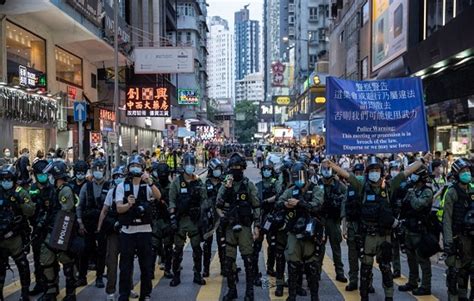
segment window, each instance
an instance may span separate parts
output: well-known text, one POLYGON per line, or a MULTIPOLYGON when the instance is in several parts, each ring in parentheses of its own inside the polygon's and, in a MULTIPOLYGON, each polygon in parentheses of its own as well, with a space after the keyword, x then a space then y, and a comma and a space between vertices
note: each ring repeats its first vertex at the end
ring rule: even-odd
POLYGON ((318 8, 316 7, 309 7, 309 20, 314 21, 316 21, 318 18, 318 8))
POLYGON ((82 59, 68 52, 63 49, 56 46, 55 52, 56 66, 56 76, 57 80, 82 88, 83 84, 82 69, 82 59))
MULTIPOLYGON (((6 40, 7 62, 7 66, 8 80, 10 83, 19 84, 20 73, 20 68, 28 68, 27 72, 36 74, 36 79, 46 72, 46 53, 45 40, 22 28, 10 22, 6 22, 6 40)), ((30 83, 28 86, 39 86, 30 83)))
POLYGON ((308 31, 308 40, 310 41, 314 41, 318 39, 318 32, 316 31, 308 31))
POLYGON ((326 28, 320 28, 319 31, 319 40, 322 41, 326 41, 326 28))
POLYGON ((369 2, 367 2, 363 5, 362 10, 362 26, 364 26, 369 20, 369 2))
POLYGON ((179 6, 177 10, 178 16, 195 16, 195 12, 194 7, 192 3, 185 3, 177 5, 179 6))

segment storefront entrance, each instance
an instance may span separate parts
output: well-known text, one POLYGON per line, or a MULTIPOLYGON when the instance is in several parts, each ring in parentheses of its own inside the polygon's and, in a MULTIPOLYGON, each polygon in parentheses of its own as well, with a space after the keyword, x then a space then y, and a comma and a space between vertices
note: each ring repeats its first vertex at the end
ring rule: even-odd
POLYGON ((45 154, 47 152, 46 145, 46 130, 41 128, 20 127, 14 126, 14 154, 17 158, 22 149, 28 148, 30 153, 30 159, 35 158, 38 150, 42 150, 45 154))

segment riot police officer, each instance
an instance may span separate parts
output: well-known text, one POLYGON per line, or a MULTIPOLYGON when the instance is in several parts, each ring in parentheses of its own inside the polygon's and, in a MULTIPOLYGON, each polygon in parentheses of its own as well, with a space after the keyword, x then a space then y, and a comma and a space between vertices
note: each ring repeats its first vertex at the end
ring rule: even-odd
POLYGON ((451 171, 455 178, 455 183, 449 187, 444 198, 443 229, 443 233, 444 251, 448 256, 446 260, 447 270, 447 277, 448 297, 450 301, 457 300, 468 300, 467 295, 469 272, 473 264, 474 252, 473 238, 474 234, 474 190, 470 184, 472 183, 471 164, 467 159, 458 159, 451 165, 451 171))
POLYGON ((347 188, 342 182, 335 178, 330 167, 324 162, 321 166, 321 173, 322 177, 321 182, 324 188, 324 201, 322 205, 321 212, 323 218, 323 222, 325 226, 325 232, 329 240, 333 256, 336 273, 336 280, 343 283, 347 282, 347 278, 344 275, 344 270, 342 261, 341 248, 342 237, 341 232, 341 205, 345 200, 347 188))
POLYGON ((173 276, 171 271, 173 247, 173 235, 171 230, 170 217, 168 212, 169 200, 169 192, 171 183, 169 178, 170 174, 169 166, 165 163, 158 163, 156 162, 152 164, 152 175, 156 185, 159 189, 161 193, 161 199, 159 199, 154 201, 153 212, 154 217, 152 226, 153 228, 153 237, 152 242, 153 246, 160 258, 161 263, 164 270, 164 276, 170 280, 173 276))
POLYGON ((288 238, 285 256, 288 263, 288 286, 289 294, 287 301, 296 301, 298 283, 302 276, 303 271, 306 275, 311 296, 311 301, 319 300, 318 292, 319 290, 319 278, 320 272, 318 266, 321 256, 325 256, 322 250, 323 226, 319 219, 315 218, 323 202, 323 189, 316 185, 312 186, 307 176, 307 168, 305 164, 301 162, 297 162, 291 167, 292 186, 286 190, 279 198, 278 206, 286 208, 285 228, 288 229, 288 238), (312 190, 309 189, 311 185, 312 190))
POLYGON ((34 175, 35 181, 30 188, 29 193, 32 201, 36 206, 35 214, 31 219, 31 224, 33 228, 31 243, 33 254, 35 274, 35 287, 30 291, 30 295, 36 295, 43 292, 46 288, 46 281, 42 267, 40 263, 41 246, 47 235, 49 226, 48 213, 52 210, 55 203, 56 193, 55 188, 49 181, 48 174, 43 172, 49 163, 45 160, 39 160, 34 163, 32 167, 34 175))
POLYGON ((429 175, 427 167, 423 166, 410 176, 410 181, 414 186, 410 189, 402 202, 401 211, 401 217, 405 220, 404 225, 406 229, 405 241, 407 258, 409 269, 409 280, 405 285, 399 286, 399 291, 412 291, 412 294, 416 296, 431 295, 431 264, 430 259, 425 257, 417 250, 422 242, 422 237, 428 235, 428 220, 431 209, 433 197, 433 190, 425 184, 429 179, 429 175), (422 274, 421 286, 418 288, 419 268, 421 268, 422 274))
POLYGON ((141 272, 140 300, 146 301, 150 300, 150 295, 152 290, 153 256, 151 243, 152 235, 152 210, 151 206, 152 198, 161 199, 161 194, 151 178, 144 173, 145 163, 142 157, 138 155, 134 155, 130 157, 128 165, 128 176, 125 181, 119 184, 116 189, 116 205, 121 229, 119 241, 120 245, 120 252, 119 301, 128 301, 131 290, 131 283, 130 278, 133 272, 133 264, 135 256, 137 254, 141 272))
MULTIPOLYGON (((362 196, 358 194, 358 193, 352 185, 349 185, 347 189, 347 196, 342 208, 342 214, 343 236, 346 238, 348 247, 349 275, 349 282, 345 289, 347 291, 353 291, 358 289, 359 263, 361 245, 362 241, 360 225, 360 217, 362 202, 362 196)), ((365 177, 364 174, 365 165, 358 163, 353 168, 353 173, 360 182, 364 182, 365 177)))
MULTIPOLYGON (((384 166, 382 160, 375 156, 371 156, 368 160, 366 170, 366 178, 362 183, 355 175, 344 170, 331 161, 325 160, 336 173, 343 178, 348 180, 349 184, 352 185, 357 193, 363 196, 361 211, 361 225, 363 236, 363 244, 364 249, 360 272, 360 293, 362 301, 369 300, 369 292, 372 276, 372 268, 375 256, 379 265, 382 276, 383 287, 385 292, 385 300, 389 301, 393 300, 393 277, 391 268, 392 252, 391 238, 392 228, 399 226, 399 221, 394 218, 388 198, 390 194, 383 180, 384 166)), ((401 182, 419 168, 422 164, 419 160, 406 168, 404 172, 400 172, 390 183, 390 188, 394 190, 399 188, 401 182)))
POLYGON ((55 229, 62 229, 65 220, 75 220, 75 196, 73 191, 68 184, 68 174, 66 164, 62 161, 56 161, 50 163, 43 172, 49 174, 50 182, 55 184, 57 196, 52 206, 52 210, 48 210, 46 214, 46 219, 49 225, 48 234, 41 247, 40 261, 43 268, 47 286, 46 293, 38 300, 45 301, 55 301, 58 294, 59 277, 58 260, 62 264, 66 282, 66 295, 63 301, 76 301, 75 291, 74 262, 74 256, 79 251, 71 248, 76 244, 72 243, 76 237, 75 225, 68 231, 70 236, 70 243, 68 248, 64 249, 59 249, 58 241, 63 239, 55 237, 51 238, 54 232, 60 232, 55 229), (51 243, 56 240, 56 244, 51 243))
POLYGON ((83 185, 87 182, 86 177, 87 171, 88 173, 89 166, 86 161, 82 160, 79 160, 75 162, 73 166, 73 170, 74 176, 69 183, 75 194, 78 198, 83 185))
POLYGON ((244 261, 246 277, 246 291, 244 300, 249 301, 254 301, 254 290, 253 255, 253 240, 259 236, 260 227, 259 223, 260 219, 260 205, 257 196, 256 187, 244 174, 247 164, 245 159, 240 153, 235 153, 230 156, 228 163, 229 174, 226 178, 224 183, 219 190, 217 198, 217 211, 219 215, 226 234, 226 257, 225 261, 228 291, 223 300, 229 301, 237 298, 235 262, 237 254, 237 245, 244 261), (254 227, 252 236, 252 223, 254 227))
MULTIPOLYGON (((207 178, 205 183, 207 191, 207 197, 210 204, 207 214, 209 215, 208 224, 208 228, 212 227, 217 217, 217 212, 215 212, 217 195, 222 183, 222 179, 224 168, 224 164, 219 158, 214 158, 209 161, 207 178)), ((204 265, 203 277, 209 277, 210 263, 211 262, 212 250, 213 234, 204 240, 203 249, 203 267, 204 265)), ((216 232, 216 238, 218 249, 218 254, 221 266, 221 273, 224 266, 224 259, 225 235, 218 229, 216 232)))
POLYGON ((100 288, 104 288, 103 275, 105 268, 106 244, 106 238, 104 234, 96 231, 99 220, 100 213, 103 207, 104 202, 109 189, 110 183, 105 180, 105 160, 101 159, 95 159, 92 165, 92 172, 93 180, 86 183, 81 189, 79 196, 80 202, 77 210, 77 214, 80 232, 84 237, 86 250, 80 260, 78 286, 82 286, 87 285, 86 276, 90 257, 95 255, 96 263, 96 287, 100 288))
POLYGON ((193 282, 200 285, 205 285, 206 283, 201 274, 202 268, 202 262, 201 235, 199 226, 199 222, 201 217, 201 207, 207 203, 206 189, 201 179, 195 174, 196 166, 196 159, 192 153, 185 153, 182 160, 184 168, 184 173, 175 178, 171 185, 169 193, 169 209, 172 229, 174 232, 174 241, 175 247, 173 255, 173 278, 169 285, 175 287, 181 283, 180 273, 181 274, 180 268, 183 257, 183 251, 186 235, 190 238, 193 251, 194 273, 193 282))
MULTIPOLYGON (((274 177, 275 173, 273 163, 268 159, 264 159, 261 170, 262 180, 256 184, 258 196, 260 201, 261 219, 261 227, 263 226, 269 214, 273 212, 275 206, 276 196, 276 187, 275 189, 276 180, 274 177)), ((254 262, 255 286, 261 286, 260 273, 259 274, 258 261, 262 247, 263 237, 265 234, 268 243, 267 262, 266 264, 267 268, 267 275, 271 276, 275 276, 275 256, 276 238, 274 232, 263 233, 262 231, 259 238, 254 242, 253 250, 254 262)))
POLYGON ((21 288, 21 296, 20 301, 30 300, 29 297, 30 275, 29 264, 24 251, 24 246, 27 242, 22 234, 28 226, 28 222, 27 218, 32 216, 35 212, 35 205, 31 200, 26 190, 20 190, 16 188, 17 172, 14 166, 10 164, 6 164, 1 167, 0 172, 0 250, 0 300, 3 300, 3 289, 9 257, 12 257, 18 269, 20 278, 21 288))

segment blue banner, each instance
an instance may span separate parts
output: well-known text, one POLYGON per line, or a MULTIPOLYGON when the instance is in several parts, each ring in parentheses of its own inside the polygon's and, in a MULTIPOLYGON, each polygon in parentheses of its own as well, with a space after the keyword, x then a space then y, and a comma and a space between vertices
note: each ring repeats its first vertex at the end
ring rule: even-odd
POLYGON ((326 84, 326 122, 327 126, 326 133, 326 144, 327 154, 358 154, 391 153, 425 151, 429 151, 428 137, 421 79, 415 77, 372 81, 351 81, 328 77, 326 84))

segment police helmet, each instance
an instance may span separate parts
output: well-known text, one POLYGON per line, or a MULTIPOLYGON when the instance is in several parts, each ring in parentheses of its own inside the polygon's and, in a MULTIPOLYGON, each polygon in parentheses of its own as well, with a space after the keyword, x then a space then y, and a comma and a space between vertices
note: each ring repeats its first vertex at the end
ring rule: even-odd
POLYGON ((395 161, 390 161, 389 164, 389 170, 396 168, 394 169, 400 169, 401 165, 399 161, 397 161, 393 160, 395 161))
POLYGON ((165 163, 158 163, 155 170, 157 174, 158 177, 168 177, 170 173, 170 171, 169 166, 165 163))
POLYGON ((139 154, 135 154, 131 156, 130 155, 127 166, 128 168, 132 165, 134 164, 139 165, 143 168, 145 166, 145 162, 142 156, 138 155, 139 154))
POLYGON ((307 183, 307 167, 304 163, 300 162, 297 162, 292 166, 291 171, 291 178, 293 183, 296 184, 299 182, 305 184, 307 183))
POLYGON ((44 169, 48 166, 49 162, 46 160, 37 160, 32 166, 32 167, 34 174, 42 174, 44 169))
POLYGON ((383 174, 384 169, 384 165, 381 159, 375 156, 370 156, 367 161, 367 165, 366 170, 367 174, 371 169, 379 168, 381 170, 381 174, 383 174))
POLYGON ((66 164, 62 161, 56 161, 49 163, 43 171, 43 173, 48 173, 52 175, 54 179, 67 179, 68 177, 67 168, 66 164))
POLYGON ((298 158, 298 161, 304 163, 305 165, 309 165, 311 161, 309 154, 305 153, 301 153, 298 158))
POLYGON ((82 173, 86 173, 89 168, 89 166, 87 162, 83 160, 79 160, 75 162, 73 168, 75 174, 82 172, 82 173))
POLYGON ((273 170, 274 169, 274 165, 272 161, 270 159, 266 159, 263 161, 262 170, 265 169, 269 169, 273 170))
POLYGON ((359 171, 363 172, 365 168, 364 165, 365 164, 359 163, 357 164, 355 164, 353 168, 353 172, 355 172, 359 171))
POLYGON ((104 159, 98 159, 100 158, 96 159, 95 159, 92 164, 92 167, 94 170, 99 169, 103 169, 105 167, 106 163, 104 159))
POLYGON ((294 163, 294 161, 288 157, 285 157, 283 160, 281 169, 283 170, 287 170, 290 171, 294 163))
POLYGON ((231 169, 232 167, 239 166, 243 169, 246 169, 247 165, 245 157, 244 157, 239 153, 236 152, 231 155, 229 160, 228 163, 228 168, 231 169))
POLYGON ((196 166, 196 159, 194 155, 195 154, 189 153, 191 152, 186 152, 183 156, 182 162, 183 166, 190 165, 196 166))
POLYGON ((221 160, 217 158, 214 158, 210 160, 208 164, 208 169, 211 171, 215 170, 219 168, 223 170, 224 168, 224 164, 221 160))
POLYGON ((462 169, 467 168, 469 168, 470 169, 472 165, 467 159, 461 158, 459 159, 458 159, 452 164, 451 169, 453 176, 457 177, 462 169))
POLYGON ((122 165, 120 166, 118 166, 112 169, 112 177, 116 176, 117 175, 123 175, 121 176, 125 175, 126 171, 126 167, 122 165))
POLYGON ((16 169, 14 165, 12 164, 6 164, 0 167, 0 178, 4 179, 5 178, 12 178, 14 182, 15 181, 17 180, 18 174, 16 169))
POLYGON ((428 171, 428 170, 425 165, 422 165, 421 167, 416 170, 413 174, 414 175, 416 175, 417 179, 416 183, 417 182, 420 181, 426 182, 430 179, 430 175, 428 171))

